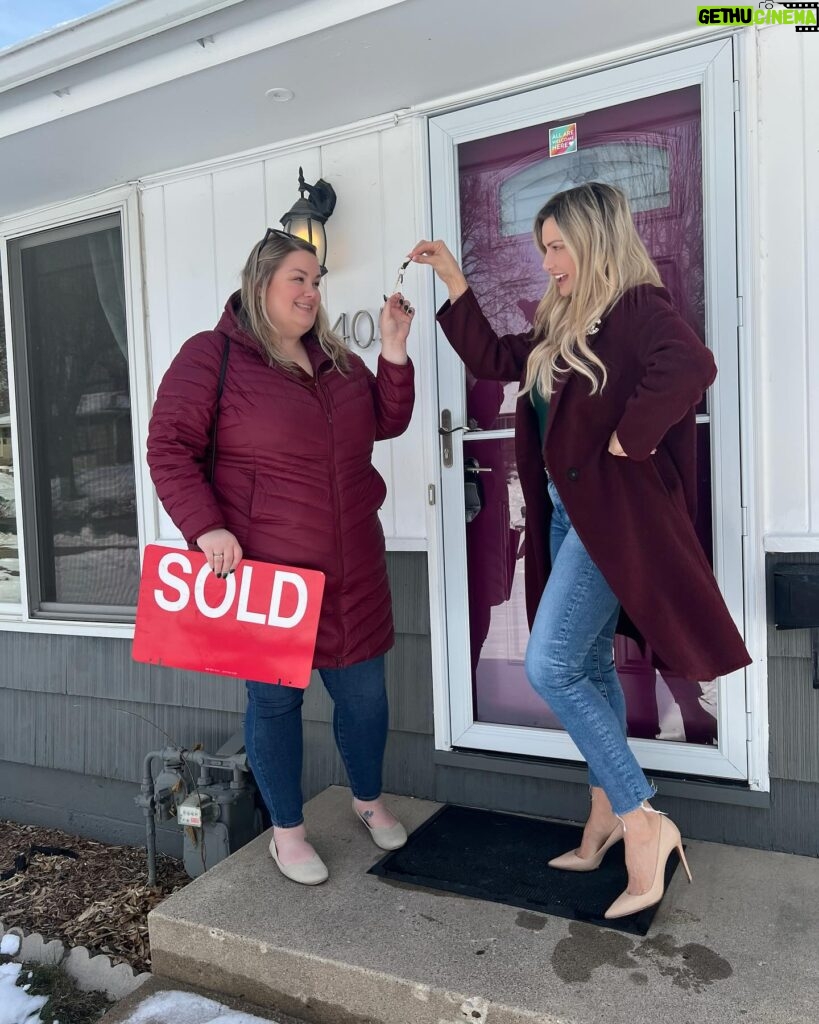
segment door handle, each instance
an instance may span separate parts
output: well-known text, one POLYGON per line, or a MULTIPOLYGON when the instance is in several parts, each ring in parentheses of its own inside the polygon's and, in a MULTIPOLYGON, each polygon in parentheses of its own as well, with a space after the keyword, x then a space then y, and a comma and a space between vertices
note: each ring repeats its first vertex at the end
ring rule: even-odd
POLYGON ((465 433, 469 432, 473 429, 467 425, 452 426, 452 415, 450 409, 441 409, 440 424, 438 430, 441 440, 441 453, 443 466, 446 468, 452 468, 453 464, 453 453, 452 436, 459 431, 465 433))
POLYGON ((442 426, 437 429, 440 436, 449 436, 459 431, 470 432, 475 428, 463 425, 446 428, 442 426))

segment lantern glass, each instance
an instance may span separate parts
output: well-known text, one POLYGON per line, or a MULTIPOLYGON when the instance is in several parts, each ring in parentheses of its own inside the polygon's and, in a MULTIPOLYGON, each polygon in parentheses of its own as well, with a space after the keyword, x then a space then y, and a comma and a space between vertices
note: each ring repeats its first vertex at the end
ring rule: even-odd
POLYGON ((282 222, 284 230, 306 241, 315 246, 320 267, 325 267, 326 247, 326 234, 322 223, 306 214, 297 213, 291 216, 286 215, 282 222))

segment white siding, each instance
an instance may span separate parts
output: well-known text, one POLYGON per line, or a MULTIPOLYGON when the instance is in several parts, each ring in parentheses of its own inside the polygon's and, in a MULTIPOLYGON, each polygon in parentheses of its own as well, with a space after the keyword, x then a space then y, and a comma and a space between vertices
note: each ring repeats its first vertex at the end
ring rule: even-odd
MULTIPOLYGON (((327 226, 329 275, 324 280, 325 303, 332 324, 346 312, 349 324, 355 312, 366 309, 377 323, 382 296, 392 285, 401 259, 421 234, 416 221, 411 124, 406 124, 307 149, 211 170, 199 169, 165 182, 148 183, 141 194, 145 247, 145 282, 153 394, 174 354, 189 335, 213 327, 229 294, 238 288, 240 269, 251 246, 296 201, 298 168, 302 165, 307 182, 323 176, 337 189, 338 205, 327 226)), ((387 483, 389 493, 381 514, 389 548, 424 549, 426 545, 424 433, 418 412, 402 438, 377 444, 374 461, 387 483)), ((366 350, 352 347, 375 370, 379 345, 366 350)), ((160 513, 162 539, 177 537, 168 519, 160 513)), ((420 347, 413 337, 409 353, 418 365, 420 347)))
POLYGON ((758 249, 760 295, 749 297, 759 317, 762 358, 760 393, 765 546, 769 550, 819 550, 819 287, 819 118, 816 111, 816 98, 819 93, 819 63, 815 55, 816 36, 773 27, 758 33, 759 220, 760 230, 758 249))

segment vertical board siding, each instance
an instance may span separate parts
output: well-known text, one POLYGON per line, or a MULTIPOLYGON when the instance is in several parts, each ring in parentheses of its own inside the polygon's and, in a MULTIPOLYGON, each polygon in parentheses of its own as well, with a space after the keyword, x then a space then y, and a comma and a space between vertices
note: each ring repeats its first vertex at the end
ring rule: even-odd
POLYGON ((411 552, 388 552, 387 556, 393 607, 393 613, 396 633, 410 634, 430 636, 430 609, 427 558, 411 552))
MULTIPOLYGON (((380 132, 364 136, 333 143, 322 148, 322 174, 334 187, 338 196, 337 207, 327 226, 330 243, 328 247, 327 306, 332 324, 343 313, 348 314, 348 330, 353 313, 367 309, 376 320, 387 285, 384 276, 384 242, 382 216, 382 187, 380 132)), ((373 462, 387 484, 387 494, 380 514, 386 537, 396 536, 396 497, 392 461, 392 443, 380 443, 375 446, 373 462)), ((364 351, 353 343, 351 347, 375 372, 379 348, 377 343, 364 351)))
POLYGON ((814 689, 812 684, 813 670, 810 658, 790 658, 768 657, 769 686, 772 697, 770 711, 770 770, 773 777, 786 780, 819 783, 819 755, 817 744, 819 737, 819 690, 814 689))
MULTIPOLYGON (((0 639, 0 760, 84 773, 96 777, 138 781, 144 754, 169 742, 163 732, 185 746, 200 742, 214 750, 242 726, 246 698, 242 681, 138 664, 131 660, 129 643, 121 639, 6 633, 0 639)), ((426 556, 419 553, 390 553, 388 558, 397 632, 396 645, 388 657, 391 741, 396 749, 409 750, 415 735, 432 743, 432 698, 428 606, 426 595, 426 556)), ((819 694, 811 687, 808 633, 803 631, 773 633, 770 663, 772 776, 783 781, 819 783, 816 737, 819 733, 819 694)), ((317 674, 306 696, 304 714, 307 742, 306 761, 313 758, 309 735, 327 737, 333 706, 317 674)), ((510 809, 534 809, 533 782, 520 782, 527 795, 516 802, 514 785, 497 780, 498 794, 484 797, 510 809)), ((441 768, 440 779, 458 779, 447 799, 477 800, 468 779, 482 792, 486 773, 474 772, 459 776, 441 768)), ((326 768, 323 782, 342 781, 333 753, 318 754, 321 767, 310 768, 315 786, 326 768)), ((430 765, 404 763, 402 768, 428 785, 430 765)), ((440 798, 450 791, 440 784, 436 794, 440 798)), ((392 789, 399 785, 400 773, 395 769, 392 789)), ((550 785, 549 805, 556 807, 550 785)))
POLYGON ((819 337, 819 298, 815 284, 819 279, 819 191, 815 185, 819 180, 819 119, 817 115, 816 98, 819 94, 819 64, 815 50, 802 50, 803 79, 800 99, 802 119, 801 135, 804 140, 803 186, 805 197, 805 215, 806 255, 804 285, 806 296, 806 333, 809 340, 807 353, 808 357, 807 376, 808 436, 810 440, 810 480, 809 485, 810 529, 813 534, 819 534, 819 353, 816 348, 819 337))
POLYGON ((224 297, 220 300, 216 285, 216 242, 214 233, 213 189, 212 174, 206 174, 188 181, 175 182, 166 186, 164 198, 166 248, 168 286, 169 327, 175 353, 188 337, 200 331, 212 328, 220 313, 224 297))
POLYGON ((315 722, 305 721, 303 726, 304 744, 304 753, 302 780, 303 795, 305 802, 330 785, 347 785, 346 774, 335 744, 331 725, 326 722, 315 722))
MULTIPOLYGON (((244 681, 133 662, 130 641, 118 639, 8 632, 0 636, 0 761, 33 765, 105 779, 139 782, 144 755, 173 743, 189 748, 199 743, 212 753, 243 726, 246 701, 244 681)), ((391 742, 401 766, 391 768, 394 779, 427 778, 430 766, 407 763, 415 735, 432 749, 431 658, 428 634, 403 632, 398 628, 395 649, 388 657, 387 672, 391 708, 390 727, 398 738, 391 742)), ((305 769, 314 793, 334 782, 347 783, 331 737, 332 703, 316 672, 304 700, 305 769)), ((420 589, 426 578, 426 556, 420 553, 398 553, 387 556, 398 621, 419 621, 403 610, 404 603, 426 600, 420 589)))
MULTIPOLYGON (((145 284, 154 393, 172 357, 189 336, 214 325, 229 294, 238 287, 241 268, 252 244, 262 236, 266 226, 279 226, 279 220, 297 199, 298 166, 310 184, 322 176, 338 191, 337 207, 327 226, 329 273, 321 286, 331 326, 345 313, 349 333, 354 313, 365 309, 377 323, 383 293, 392 286, 400 261, 416 239, 411 125, 402 125, 395 128, 211 172, 199 170, 184 179, 144 189, 141 199, 145 249, 145 284)), ((386 538, 425 544, 426 518, 422 428, 417 415, 406 434, 394 441, 377 443, 373 461, 387 483, 388 494, 380 514, 386 538)), ((370 349, 350 346, 375 370, 379 348, 377 340, 370 349)), ((160 510, 161 537, 169 539, 179 535, 164 512, 160 510)), ((417 338, 409 346, 414 360, 419 359, 417 338)))
POLYGON ((82 698, 40 693, 36 699, 36 714, 34 730, 34 756, 33 763, 39 766, 81 773, 85 771, 85 757, 89 739, 89 723, 96 723, 94 703, 82 698))
POLYGON ((384 765, 384 788, 386 792, 415 797, 421 799, 434 799, 436 770, 433 759, 434 741, 431 735, 394 731, 389 734, 384 765))
POLYGON ((215 249, 216 292, 222 305, 227 297, 239 288, 242 267, 251 248, 263 236, 266 229, 265 188, 263 163, 256 163, 218 172, 213 174, 213 234, 215 249))
POLYGON ((198 743, 211 752, 219 748, 226 739, 241 727, 241 716, 224 712, 166 706, 130 704, 123 702, 95 701, 87 724, 85 774, 126 781, 138 782, 141 777, 142 761, 148 752, 172 745, 190 749, 198 743))
MULTIPOLYGON (((63 661, 66 667, 65 676, 65 692, 70 695, 97 697, 147 703, 152 700, 150 673, 150 667, 132 660, 130 653, 131 645, 127 640, 74 637, 59 637, 63 661)), ((51 664, 56 664, 52 657, 51 664)))
POLYGON ((769 658, 773 657, 792 658, 811 658, 811 646, 810 631, 805 629, 787 630, 777 630, 773 625, 768 624, 768 642, 767 646, 769 658))
POLYGON ((38 693, 12 689, 0 689, 0 758, 5 761, 10 761, 28 764, 34 763, 35 753, 35 732, 37 721, 38 693))
POLYGON ((525 775, 518 776, 464 768, 440 766, 436 767, 434 800, 444 803, 452 803, 481 808, 502 810, 507 812, 559 818, 566 820, 584 820, 588 813, 588 790, 585 786, 525 775))
MULTIPOLYGON (((815 856, 819 855, 819 832, 808 824, 819 820, 819 785, 776 780, 772 782, 770 808, 756 808, 707 801, 666 797, 656 799, 657 807, 671 815, 685 837, 706 841, 815 856)), ((443 802, 583 822, 588 814, 588 792, 585 786, 552 780, 438 766, 434 799, 443 802)))
MULTIPOLYGON (((0 760, 0 818, 54 827, 107 842, 143 845, 144 822, 132 799, 136 789, 135 783, 106 780, 79 774, 0 760)), ((581 821, 588 811, 588 795, 585 786, 509 775, 487 777, 487 773, 458 768, 432 768, 431 738, 393 733, 389 741, 385 765, 385 790, 441 801, 581 821)), ((819 832, 805 824, 819 820, 819 785, 773 780, 770 808, 751 808, 697 800, 665 799, 660 802, 689 838, 812 856, 819 856, 819 832)), ((346 785, 343 768, 335 750, 331 730, 327 724, 307 723, 305 733, 310 753, 303 776, 303 796, 308 800, 329 785, 346 785)), ((158 831, 159 849, 180 857, 179 831, 161 825, 158 831)), ((360 828, 350 813, 350 829, 360 828)))
POLYGON ((327 723, 332 721, 333 713, 333 703, 322 681, 318 671, 313 671, 309 685, 305 691, 302 715, 305 721, 323 722, 327 723))
POLYGON ((31 691, 66 692, 66 670, 55 660, 54 651, 60 648, 60 638, 52 636, 37 636, 37 643, 32 643, 32 638, 22 633, 9 632, 0 634, 0 688, 31 691), (52 667, 44 672, 44 666, 52 667))
POLYGON ((780 31, 774 28, 758 32, 759 72, 759 183, 761 294, 747 298, 758 307, 762 342, 761 405, 763 420, 759 434, 764 450, 765 533, 806 534, 819 531, 819 436, 815 411, 819 393, 819 360, 811 352, 809 323, 815 328, 819 314, 815 283, 819 259, 818 200, 810 186, 819 172, 815 102, 817 78, 810 34, 780 31))
MULTIPOLYGON (((415 216, 415 203, 410 201, 416 187, 411 173, 416 161, 410 157, 413 152, 413 125, 405 123, 392 130, 380 133, 381 186, 381 211, 384 293, 388 294, 395 282, 398 267, 421 236, 415 216)), ((391 458, 391 491, 393 495, 394 533, 387 536, 425 537, 426 533, 425 483, 426 479, 422 425, 419 418, 423 399, 419 393, 412 422, 405 433, 392 441, 389 447, 391 458)), ((427 268, 412 264, 405 270, 403 292, 413 305, 417 306, 421 295, 420 276, 432 272, 427 268)), ((418 385, 421 381, 420 331, 417 326, 410 334, 408 352, 416 367, 418 385)))
POLYGON ((398 635, 395 646, 386 657, 386 674, 390 713, 390 728, 395 731, 433 734, 432 665, 430 640, 426 636, 398 635))
POLYGON ((244 681, 227 677, 194 673, 182 670, 156 666, 150 666, 150 704, 244 713, 245 703, 245 692, 244 681))

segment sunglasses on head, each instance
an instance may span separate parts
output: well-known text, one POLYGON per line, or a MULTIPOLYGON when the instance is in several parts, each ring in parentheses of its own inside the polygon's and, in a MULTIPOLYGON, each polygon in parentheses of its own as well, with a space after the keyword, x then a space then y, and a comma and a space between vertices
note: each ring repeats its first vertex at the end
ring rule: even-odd
MULTIPOLYGON (((304 247, 308 247, 315 254, 317 254, 316 246, 300 236, 284 230, 275 228, 268 228, 264 237, 261 243, 260 252, 272 237, 278 237, 286 239, 299 241, 304 247)), ((323 277, 327 272, 327 268, 322 266, 319 273, 323 277)))

